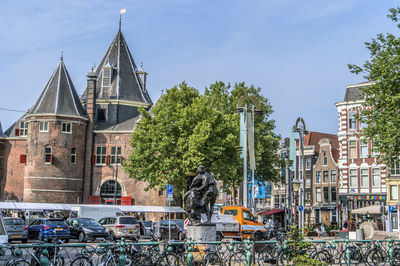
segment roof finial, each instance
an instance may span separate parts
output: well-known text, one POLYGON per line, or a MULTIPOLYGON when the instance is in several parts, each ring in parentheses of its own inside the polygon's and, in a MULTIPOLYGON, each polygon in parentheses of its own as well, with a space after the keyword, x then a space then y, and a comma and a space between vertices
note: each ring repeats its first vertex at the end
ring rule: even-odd
POLYGON ((126 13, 126 9, 121 9, 120 12, 119 29, 119 33, 121 30, 121 26, 122 14, 126 13))
POLYGON ((63 61, 63 51, 61 51, 61 56, 60 61, 63 61))

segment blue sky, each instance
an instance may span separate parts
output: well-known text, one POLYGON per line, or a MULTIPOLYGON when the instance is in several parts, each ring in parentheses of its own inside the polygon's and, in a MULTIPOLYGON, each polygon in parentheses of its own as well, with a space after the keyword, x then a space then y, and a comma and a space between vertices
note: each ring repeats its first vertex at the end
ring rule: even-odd
POLYGON ((58 63, 61 52, 64 51, 64 61, 79 94, 84 91, 86 84, 86 73, 101 60, 118 29, 119 10, 126 7, 127 11, 123 16, 122 30, 137 64, 143 63, 148 75, 148 89, 153 100, 157 100, 163 90, 185 81, 190 85, 202 90, 210 84, 218 80, 234 83, 242 81, 262 88, 263 95, 269 99, 274 109, 272 117, 276 122, 276 133, 285 137, 299 116, 303 117, 309 130, 336 134, 338 125, 335 103, 343 100, 346 85, 362 82, 362 77, 349 73, 347 64, 362 64, 369 56, 363 44, 380 32, 399 32, 387 17, 388 9, 397 5, 396 1, 341 0, 336 1, 276 0, 245 1, 237 0, 205 0, 193 1, 189 0, 83 1, 29 1, 2 1, 0 12, 0 77, 1 81, 0 120, 5 131, 23 113, 6 111, 1 109, 27 110, 34 104, 58 63))

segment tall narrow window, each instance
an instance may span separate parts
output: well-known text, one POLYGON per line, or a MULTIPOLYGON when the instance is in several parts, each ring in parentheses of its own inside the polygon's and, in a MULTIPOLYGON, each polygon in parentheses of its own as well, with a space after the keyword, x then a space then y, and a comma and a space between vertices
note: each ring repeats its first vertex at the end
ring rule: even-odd
POLYGON ((327 165, 328 164, 328 160, 325 152, 324 151, 323 161, 323 165, 327 165))
POLYGON ((309 159, 306 159, 306 170, 311 170, 311 165, 312 163, 311 158, 307 158, 309 159))
POLYGON ((107 150, 106 146, 97 146, 96 149, 96 164, 105 164, 106 162, 106 154, 107 150))
POLYGON ((48 121, 40 121, 39 128, 39 132, 48 132, 48 121))
POLYGON ((100 107, 98 107, 97 112, 97 120, 100 121, 104 121, 106 120, 105 111, 105 110, 100 107))
POLYGON ((322 188, 318 187, 316 189, 316 200, 317 202, 321 202, 321 189, 322 188))
POLYGON ((367 158, 368 156, 368 142, 365 140, 360 140, 360 157, 363 158, 367 158))
POLYGON ((357 169, 350 169, 350 188, 357 188, 357 169))
POLYGON ((325 202, 329 202, 329 188, 327 187, 323 187, 323 196, 324 194, 323 198, 324 196, 323 201, 325 202))
POLYGON ((45 164, 51 164, 52 162, 52 151, 51 147, 45 147, 45 164))
POLYGON ((361 169, 360 172, 361 176, 360 174, 360 180, 361 184, 360 184, 362 188, 368 188, 369 186, 369 170, 367 169, 361 169))
POLYGON ((331 170, 331 182, 336 182, 336 170, 331 170))
POLYGON ((394 175, 400 175, 400 164, 398 160, 396 160, 393 164, 390 170, 391 172, 392 177, 394 175))
POLYGON ((72 164, 76 164, 76 148, 71 148, 71 152, 70 163, 72 164))
POLYGON ((321 181, 321 172, 320 171, 316 171, 316 176, 315 181, 316 183, 320 183, 321 181))
POLYGON ((357 144, 356 140, 352 140, 350 141, 349 142, 349 158, 356 158, 357 156, 357 144))
POLYGON ((103 87, 109 87, 111 84, 111 67, 104 67, 103 70, 103 87))
POLYGON ((329 172, 327 171, 323 171, 323 183, 328 183, 329 179, 329 172))
POLYGON ((398 186, 395 185, 391 185, 390 188, 390 199, 393 200, 398 200, 398 186))
POLYGON ((372 141, 371 144, 371 156, 374 157, 375 157, 380 154, 377 150, 376 151, 373 143, 372 141))
POLYGON ((71 133, 72 131, 72 127, 71 123, 67 122, 62 122, 61 125, 61 132, 64 133, 71 133))
POLYGON ((336 189, 336 187, 331 187, 331 202, 336 202, 337 198, 336 189))
POLYGON ((112 146, 111 149, 111 164, 119 164, 121 159, 121 147, 119 146, 112 146))
POLYGON ((375 187, 380 187, 381 183, 380 176, 380 169, 378 168, 373 168, 372 171, 372 186, 375 187))
POLYGON ((350 129, 354 129, 355 131, 356 127, 356 122, 355 113, 356 112, 352 111, 348 113, 348 128, 350 129))

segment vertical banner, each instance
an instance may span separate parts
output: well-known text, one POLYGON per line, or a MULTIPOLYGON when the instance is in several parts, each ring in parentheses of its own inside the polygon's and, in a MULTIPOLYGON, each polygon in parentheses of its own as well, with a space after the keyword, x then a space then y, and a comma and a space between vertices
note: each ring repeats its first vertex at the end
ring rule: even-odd
POLYGON ((248 137, 249 156, 250 162, 250 169, 255 170, 256 168, 255 156, 254 137, 254 125, 253 120, 252 113, 247 113, 247 119, 248 137))
POLYGON ((290 138, 290 160, 292 160, 292 165, 290 167, 291 170, 295 169, 296 163, 296 148, 295 133, 292 129, 291 131, 290 138))
POLYGON ((245 119, 244 112, 240 112, 240 146, 242 149, 241 148, 240 158, 244 158, 244 152, 243 150, 244 144, 245 138, 246 140, 245 133, 245 119))

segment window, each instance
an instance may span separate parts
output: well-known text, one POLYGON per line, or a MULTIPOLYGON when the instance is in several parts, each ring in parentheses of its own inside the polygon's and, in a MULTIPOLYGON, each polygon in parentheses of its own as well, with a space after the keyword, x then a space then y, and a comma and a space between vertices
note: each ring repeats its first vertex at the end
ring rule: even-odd
POLYGON ((317 209, 315 211, 315 222, 318 223, 320 222, 320 211, 321 210, 317 209))
POLYGON ((46 147, 45 150, 45 163, 47 164, 51 164, 52 162, 52 151, 51 147, 46 147))
POLYGON ((246 220, 253 221, 255 220, 253 215, 252 215, 250 211, 244 210, 243 211, 243 218, 246 220))
POLYGON ((327 171, 323 171, 323 183, 328 183, 329 179, 329 172, 327 171))
POLYGON ((61 125, 61 132, 64 133, 71 133, 71 123, 66 122, 62 122, 61 125))
POLYGON ((363 158, 367 158, 368 156, 368 142, 364 140, 360 140, 360 157, 363 158))
POLYGON ((390 188, 390 199, 393 200, 398 200, 398 187, 395 185, 391 185, 390 188))
POLYGON ((371 143, 371 156, 374 157, 375 157, 380 154, 378 151, 374 150, 374 146, 372 142, 371 143))
POLYGON ((317 202, 321 202, 321 189, 322 188, 318 187, 316 189, 316 200, 317 202))
POLYGON ((356 140, 351 140, 353 141, 349 141, 349 158, 356 158, 357 156, 357 144, 356 140))
POLYGON ((72 164, 76 164, 76 148, 71 148, 71 152, 70 163, 72 164))
POLYGON ((320 177, 321 173, 320 171, 316 171, 316 183, 320 183, 321 181, 321 175, 320 177))
POLYGON ((111 164, 119 164, 121 160, 121 147, 119 146, 112 146, 111 149, 111 164))
POLYGON ((395 161, 392 166, 390 170, 392 176, 393 175, 400 175, 400 166, 399 161, 395 161))
POLYGON ((359 128, 362 129, 363 129, 367 127, 367 123, 364 121, 366 118, 367 117, 363 117, 360 119, 359 128))
POLYGON ((324 196, 323 200, 324 202, 328 202, 329 200, 329 188, 327 187, 323 187, 323 198, 324 196))
POLYGON ((356 122, 355 113, 356 112, 352 111, 348 113, 348 128, 351 129, 356 129, 356 122))
POLYGON ((105 110, 100 107, 98 107, 97 112, 97 121, 104 121, 106 120, 105 111, 105 110))
POLYGON ((336 170, 331 170, 331 182, 336 182, 336 170))
POLYGON ((311 178, 307 178, 306 181, 306 188, 311 188, 311 178))
POLYGON ((311 170, 311 167, 312 163, 311 158, 307 159, 306 160, 306 170, 311 170))
POLYGON ((28 131, 28 123, 23 121, 20 121, 19 128, 19 136, 26 136, 28 131))
POLYGON ((96 164, 105 164, 106 162, 106 150, 107 152, 106 146, 97 146, 96 149, 96 164))
POLYGON ((310 192, 306 192, 306 201, 311 201, 311 193, 310 192))
POLYGON ((350 169, 350 188, 357 188, 357 169, 350 169))
POLYGON ((331 222, 336 223, 337 221, 337 215, 336 210, 332 210, 331 213, 331 222))
POLYGON ((336 202, 337 198, 336 193, 336 187, 331 187, 331 202, 336 202))
POLYGON ((111 69, 110 67, 106 67, 104 68, 103 69, 103 87, 109 87, 111 84, 111 69))
POLYGON ((327 165, 328 164, 328 160, 325 152, 324 151, 323 161, 323 165, 327 165))
POLYGON ((380 174, 380 169, 378 168, 373 168, 372 171, 372 186, 375 187, 379 187, 381 185, 380 174))
POLYGON ((116 193, 117 196, 121 196, 121 185, 113 180, 109 180, 102 184, 100 191, 100 195, 103 196, 112 196, 116 193), (115 184, 117 184, 117 187, 115 187, 115 184))
POLYGON ((40 121, 39 128, 39 132, 48 132, 48 121, 40 121))
POLYGON ((163 194, 163 190, 159 190, 158 193, 159 196, 162 196, 163 194))
POLYGON ((369 186, 369 170, 367 169, 361 169, 360 172, 360 180, 361 184, 360 184, 362 188, 368 188, 369 186))

